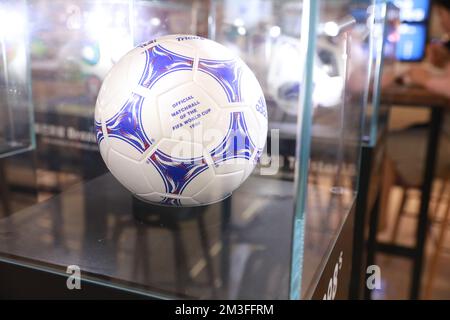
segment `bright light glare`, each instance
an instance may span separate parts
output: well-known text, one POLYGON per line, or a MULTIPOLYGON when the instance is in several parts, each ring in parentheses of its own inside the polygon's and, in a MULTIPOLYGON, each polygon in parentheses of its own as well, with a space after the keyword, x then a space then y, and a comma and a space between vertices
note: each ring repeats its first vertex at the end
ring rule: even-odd
POLYGON ((238 34, 242 36, 244 36, 246 34, 246 30, 245 28, 241 26, 242 27, 238 27, 237 30, 238 34))
POLYGON ((244 25, 244 21, 240 18, 236 18, 233 23, 236 27, 240 27, 244 25))
POLYGON ((121 11, 117 11, 116 13, 115 11, 115 23, 117 26, 121 26, 125 24, 127 16, 125 12, 121 11))
POLYGON ((25 17, 18 12, 13 11, 9 10, 0 10, 0 35, 4 37, 21 35, 25 33, 26 25, 25 17))
POLYGON ((339 33, 339 27, 337 23, 332 21, 328 21, 330 22, 326 22, 324 26, 324 33, 329 36, 334 37, 338 35, 339 33))
POLYGON ((151 25, 156 27, 160 25, 161 24, 161 20, 159 18, 155 17, 153 17, 152 19, 151 17, 150 23, 151 25))
POLYGON ((86 21, 85 26, 90 36, 91 36, 98 39, 102 37, 107 31, 110 20, 110 18, 105 11, 95 10, 86 15, 86 21))
POLYGON ((85 59, 89 61, 93 61, 96 57, 96 53, 93 47, 89 46, 84 46, 82 50, 82 54, 85 59))
POLYGON ((270 36, 274 38, 278 37, 279 35, 280 37, 281 32, 281 28, 278 26, 272 26, 269 31, 270 36))

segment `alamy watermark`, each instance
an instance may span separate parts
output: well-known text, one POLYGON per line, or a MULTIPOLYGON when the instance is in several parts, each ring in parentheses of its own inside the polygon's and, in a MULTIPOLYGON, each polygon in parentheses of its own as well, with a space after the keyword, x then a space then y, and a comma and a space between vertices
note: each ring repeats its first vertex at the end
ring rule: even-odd
POLYGON ((69 265, 66 270, 66 273, 69 274, 69 275, 66 281, 66 285, 69 290, 75 290, 73 289, 80 290, 81 288, 81 270, 79 266, 75 265, 69 265))
POLYGON ((381 268, 377 265, 371 265, 367 267, 366 273, 367 277, 366 281, 366 285, 369 290, 376 290, 381 289, 381 268))

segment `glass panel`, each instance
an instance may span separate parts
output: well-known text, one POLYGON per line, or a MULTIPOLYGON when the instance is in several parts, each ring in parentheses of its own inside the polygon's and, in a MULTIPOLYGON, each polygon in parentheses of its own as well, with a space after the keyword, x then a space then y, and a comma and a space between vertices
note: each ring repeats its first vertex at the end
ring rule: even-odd
POLYGON ((107 171, 99 154, 93 124, 95 102, 103 79, 112 66, 127 52, 133 47, 132 31, 130 19, 131 2, 124 0, 105 0, 99 1, 85 0, 69 1, 57 0, 53 1, 29 0, 31 26, 30 30, 31 42, 30 46, 32 75, 33 99, 35 107, 35 126, 37 137, 37 184, 41 190, 52 193, 60 191, 76 183, 99 175, 107 171))
POLYGON ((8 156, 34 148, 34 134, 32 125, 33 119, 32 112, 30 78, 30 69, 28 53, 28 20, 26 2, 22 0, 20 1, 1 1, 0 6, 0 118, 0 158, 8 156))
POLYGON ((207 30, 207 8, 205 1, 195 0, 161 0, 157 1, 141 0, 133 0, 134 9, 133 7, 134 17, 133 22, 134 40, 136 45, 150 40, 159 36, 170 34, 196 34, 206 36, 207 30))
POLYGON ((302 117, 299 151, 299 179, 296 214, 296 224, 300 229, 298 237, 294 238, 293 271, 297 265, 302 265, 302 279, 292 285, 292 295, 297 295, 300 290, 300 298, 310 298, 332 248, 354 202, 357 188, 363 113, 367 103, 370 62, 369 56, 374 15, 374 1, 341 1, 304 1, 303 6, 303 17, 310 16, 308 26, 303 27, 302 31, 309 29, 307 36, 301 36, 302 47, 307 56, 301 101, 304 112, 302 117))
MULTIPOLYGON (((301 51, 300 38, 304 31, 302 27, 302 1, 253 0, 249 1, 225 0, 216 0, 211 3, 210 37, 230 48, 245 61, 255 74, 263 89, 267 110, 269 128, 266 154, 262 158, 260 165, 262 170, 255 170, 253 174, 243 186, 251 184, 252 203, 234 207, 231 216, 238 220, 245 220, 248 210, 258 204, 258 210, 253 213, 252 221, 242 225, 248 234, 255 234, 253 227, 256 221, 266 220, 266 225, 259 225, 260 235, 253 240, 260 248, 260 257, 265 257, 264 268, 253 273, 255 277, 259 274, 258 279, 269 279, 278 285, 277 295, 268 295, 266 297, 299 298, 298 294, 292 297, 289 291, 290 285, 288 274, 298 279, 301 275, 301 269, 291 270, 290 259, 293 235, 301 229, 293 226, 295 194, 297 179, 295 172, 297 161, 295 152, 297 143, 297 120, 301 115, 299 104, 299 92, 304 89, 301 84, 302 70, 305 64, 305 57, 301 51)), ((245 263, 250 266, 253 262, 251 254, 245 263)), ((239 197, 240 189, 234 192, 239 197)), ((237 260, 230 263, 237 265, 237 260)))
POLYGON ((374 11, 374 23, 373 27, 374 33, 370 43, 368 52, 370 65, 369 70, 369 89, 367 92, 368 97, 363 137, 363 142, 369 145, 373 145, 376 141, 378 120, 383 120, 378 118, 379 114, 378 115, 379 104, 377 100, 376 92, 378 92, 380 83, 381 73, 377 73, 377 70, 381 70, 381 66, 383 62, 383 42, 386 30, 385 26, 386 4, 384 3, 379 4, 379 0, 374 11), (375 93, 373 97, 371 93, 375 93))
POLYGON ((375 4, 373 34, 372 41, 370 44, 370 65, 368 99, 364 129, 363 144, 370 146, 374 146, 383 130, 386 128, 388 116, 388 107, 380 103, 380 96, 381 88, 392 82, 395 73, 393 65, 395 61, 396 43, 398 40, 399 10, 390 3, 382 0, 377 0, 375 4))

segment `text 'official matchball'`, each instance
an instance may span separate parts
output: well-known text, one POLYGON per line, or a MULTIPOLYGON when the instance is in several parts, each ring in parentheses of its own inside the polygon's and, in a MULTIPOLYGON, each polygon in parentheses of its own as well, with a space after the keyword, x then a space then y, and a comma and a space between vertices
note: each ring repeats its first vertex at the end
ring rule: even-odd
POLYGON ((267 110, 262 90, 253 73, 242 60, 225 47, 213 41, 198 36, 180 35, 171 35, 149 41, 137 47, 128 53, 113 67, 104 80, 96 103, 95 114, 96 135, 102 157, 112 174, 139 199, 156 204, 175 206, 193 206, 209 204, 224 199, 243 183, 253 170, 264 148, 267 132, 267 110))

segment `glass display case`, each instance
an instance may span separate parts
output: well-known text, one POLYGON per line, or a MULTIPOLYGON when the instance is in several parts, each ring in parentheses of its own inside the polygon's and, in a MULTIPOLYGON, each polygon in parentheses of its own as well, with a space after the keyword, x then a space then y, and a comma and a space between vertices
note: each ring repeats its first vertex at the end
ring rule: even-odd
MULTIPOLYGON (((307 28, 305 21, 301 31, 308 30, 305 47, 306 57, 311 63, 306 63, 303 80, 305 89, 301 92, 301 105, 303 113, 300 119, 300 144, 297 187, 296 216, 296 225, 294 229, 299 227, 298 237, 294 237, 294 257, 298 257, 297 263, 302 265, 301 279, 298 283, 300 291, 293 284, 291 293, 293 297, 298 290, 300 298, 309 298, 313 296, 331 252, 339 238, 350 232, 344 227, 352 221, 354 205, 357 191, 364 112, 367 102, 368 78, 369 78, 368 43, 372 42, 375 1, 327 1, 315 2, 311 1, 308 7, 310 20, 307 28)), ((341 250, 334 272, 333 280, 343 267, 341 261, 352 260, 351 250, 341 250)), ((335 289, 331 282, 323 298, 329 299, 335 297, 335 289)))
POLYGON ((47 200, 0 218, 0 263, 18 266, 66 277, 67 266, 79 265, 84 283, 116 290, 128 294, 160 298, 239 299, 332 299, 345 297, 351 256, 351 237, 340 250, 335 249, 351 231, 358 177, 364 113, 369 99, 369 73, 380 67, 370 62, 369 52, 379 50, 382 42, 374 40, 374 26, 377 14, 375 0, 360 1, 224 0, 197 1, 79 1, 70 6, 64 1, 32 1, 35 27, 30 31, 35 39, 32 46, 33 84, 38 112, 45 110, 37 122, 38 134, 45 135, 59 134, 58 127, 88 131, 88 135, 77 135, 87 140, 89 147, 61 143, 61 137, 51 137, 38 146, 38 153, 51 144, 61 157, 56 160, 45 157, 39 159, 48 171, 75 175, 77 184, 51 194, 47 200), (235 51, 254 72, 264 91, 269 127, 266 148, 253 174, 227 199, 209 206, 178 208, 147 205, 137 200, 104 168, 95 170, 98 152, 92 139, 93 103, 105 71, 134 43, 172 32, 202 33, 202 27, 205 35, 235 51), (328 265, 336 265, 341 280, 339 286, 327 273, 328 265), (93 33, 87 32, 90 22, 104 24, 93 33), (82 116, 82 120, 63 118, 64 112, 82 116), (69 148, 75 148, 82 161, 76 162, 69 148), (41 122, 60 121, 54 128, 41 122), (81 129, 89 119, 92 126, 81 129), (108 18, 98 20, 97 13, 108 18), (64 52, 76 55, 70 59, 64 52), (88 169, 74 170, 81 166, 88 169))
POLYGON ((34 147, 34 142, 33 119, 31 98, 30 73, 28 39, 29 33, 27 5, 25 1, 1 1, 0 6, 0 100, 1 105, 0 112, 0 158, 30 150, 34 147))
POLYGON ((370 22, 373 31, 372 36, 367 38, 363 45, 367 58, 368 69, 366 74, 367 78, 367 87, 364 93, 365 97, 364 120, 362 142, 361 164, 358 177, 358 194, 355 206, 356 212, 354 224, 352 274, 350 294, 352 299, 359 299, 367 295, 366 282, 366 271, 373 252, 372 247, 368 244, 369 228, 374 213, 378 210, 381 191, 382 172, 389 111, 389 106, 380 102, 380 93, 382 89, 391 84, 395 76, 393 65, 395 54, 395 46, 397 39, 397 23, 395 9, 388 1, 378 0, 374 2, 373 18, 370 22))
POLYGON ((38 198, 46 197, 41 195, 43 191, 52 194, 63 190, 70 185, 95 177, 107 171, 99 155, 92 121, 96 99, 102 82, 109 69, 127 52, 133 47, 132 18, 132 2, 120 0, 105 0, 99 1, 85 0, 67 1, 57 0, 53 1, 27 0, 29 10, 30 56, 34 110, 36 139, 37 148, 35 153, 36 183, 22 182, 21 187, 29 188, 35 183, 38 187, 38 198))
POLYGON ((365 124, 364 128, 363 143, 369 146, 374 146, 379 138, 386 128, 388 119, 389 109, 387 105, 380 103, 380 96, 382 88, 392 83, 396 73, 394 69, 396 46, 399 39, 399 28, 400 22, 399 17, 400 11, 390 1, 378 0, 375 7, 374 17, 373 36, 369 45, 370 56, 369 61, 370 65, 369 70, 368 102, 366 110, 365 124))

